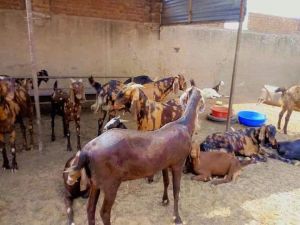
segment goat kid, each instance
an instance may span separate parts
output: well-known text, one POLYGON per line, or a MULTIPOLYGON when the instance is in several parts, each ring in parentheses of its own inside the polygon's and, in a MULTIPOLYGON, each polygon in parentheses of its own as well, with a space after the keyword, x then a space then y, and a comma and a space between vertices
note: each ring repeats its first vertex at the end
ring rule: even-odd
POLYGON ((191 149, 192 137, 195 128, 195 124, 199 109, 203 104, 203 99, 199 91, 194 89, 183 116, 179 119, 166 125, 155 131, 145 132, 141 132, 133 130, 113 129, 106 132, 89 142, 77 156, 76 163, 72 164, 68 171, 68 178, 67 183, 70 185, 76 182, 80 174, 81 169, 85 168, 88 176, 91 182, 91 189, 87 207, 88 221, 88 225, 95 225, 95 211, 101 188, 105 194, 104 199, 100 214, 104 225, 111 225, 110 219, 111 211, 119 187, 122 181, 132 180, 146 177, 155 173, 163 169, 164 191, 162 201, 165 206, 169 203, 168 192, 167 192, 169 183, 168 168, 171 168, 173 177, 174 212, 176 224, 183 224, 179 215, 178 206, 181 176, 182 167, 191 149))
POLYGON ((16 119, 20 109, 19 105, 14 101, 15 87, 14 81, 11 81, 6 78, 1 77, 0 80, 0 151, 2 152, 3 162, 3 166, 2 164, 3 169, 12 169, 13 172, 18 169, 16 158, 16 151, 15 142, 16 138, 15 125, 16 119), (5 135, 7 134, 11 135, 9 140, 11 151, 12 157, 11 166, 7 156, 5 142, 5 135))
POLYGON ((80 79, 77 81, 73 79, 71 79, 70 91, 69 96, 64 103, 64 116, 67 135, 67 151, 72 151, 72 149, 70 141, 70 134, 69 123, 72 121, 76 122, 75 123, 77 138, 77 149, 79 150, 81 149, 80 134, 80 121, 81 107, 81 103, 85 101, 85 97, 84 86, 82 80, 80 79))
POLYGON ((234 182, 239 174, 240 176, 241 167, 251 163, 251 160, 243 161, 243 165, 242 165, 238 159, 232 154, 224 152, 200 152, 199 145, 194 143, 192 149, 190 156, 192 160, 193 172, 198 175, 192 177, 192 180, 194 180, 206 182, 211 180, 213 176, 221 176, 225 178, 221 179, 212 180, 211 184, 218 185, 218 184, 231 182, 233 180, 234 182))

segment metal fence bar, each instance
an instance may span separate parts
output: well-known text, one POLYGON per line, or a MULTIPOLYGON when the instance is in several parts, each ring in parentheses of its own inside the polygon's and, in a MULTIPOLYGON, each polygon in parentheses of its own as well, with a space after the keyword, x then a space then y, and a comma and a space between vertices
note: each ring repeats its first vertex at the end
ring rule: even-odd
POLYGON ((41 118, 39 101, 38 84, 37 77, 37 73, 35 61, 36 61, 35 53, 35 49, 33 33, 32 16, 32 9, 31 0, 26 0, 26 7, 27 21, 28 35, 29 49, 31 64, 31 70, 33 82, 34 90, 34 94, 36 113, 37 118, 36 120, 38 128, 38 147, 40 152, 42 151, 43 147, 41 138, 42 138, 41 118))
POLYGON ((232 108, 234 93, 235 84, 237 67, 239 57, 239 53, 241 36, 243 20, 244 8, 244 1, 246 0, 241 0, 240 5, 240 14, 239 25, 237 35, 235 53, 234 57, 233 70, 231 84, 230 94, 229 103, 229 109, 227 117, 226 130, 227 132, 229 129, 231 124, 232 108))

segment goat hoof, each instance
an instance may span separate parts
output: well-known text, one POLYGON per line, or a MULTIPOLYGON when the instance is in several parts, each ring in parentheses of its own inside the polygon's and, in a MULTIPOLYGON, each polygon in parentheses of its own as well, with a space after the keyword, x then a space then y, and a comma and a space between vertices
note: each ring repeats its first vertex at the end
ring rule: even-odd
POLYGON ((169 199, 164 199, 162 202, 162 204, 163 206, 167 206, 169 203, 169 199))
POLYGON ((182 220, 180 218, 176 218, 174 219, 175 225, 183 225, 182 220))
POLYGON ((72 148, 71 147, 67 147, 67 151, 72 151, 72 148))
POLYGON ((51 139, 51 141, 55 141, 56 140, 55 136, 52 136, 51 139))
POLYGON ((4 170, 8 170, 12 168, 8 165, 3 165, 2 168, 4 170))

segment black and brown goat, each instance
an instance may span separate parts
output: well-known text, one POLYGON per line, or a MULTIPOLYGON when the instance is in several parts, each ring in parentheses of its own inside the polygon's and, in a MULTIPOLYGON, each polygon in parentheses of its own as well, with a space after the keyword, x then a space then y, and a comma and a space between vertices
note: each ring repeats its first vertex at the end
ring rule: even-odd
MULTIPOLYGON (((73 200, 79 197, 86 198, 88 197, 90 188, 90 182, 86 175, 86 170, 83 168, 81 171, 80 177, 78 178, 78 182, 76 182, 72 185, 69 185, 67 182, 68 177, 68 173, 63 172, 64 187, 65 185, 64 196, 64 200, 65 202, 68 219, 68 225, 74 225, 73 210, 73 200)), ((127 129, 125 125, 123 124, 124 120, 120 119, 120 117, 116 117, 112 119, 104 126, 103 132, 107 132, 105 131, 115 128, 127 129)), ((77 159, 78 161, 78 156, 74 155, 67 161, 65 165, 64 170, 65 171, 70 168, 71 164, 79 163, 74 161, 77 159)))
POLYGON ((287 128, 290 117, 295 107, 296 107, 300 108, 300 85, 295 85, 288 89, 283 88, 279 88, 274 92, 282 92, 282 97, 281 95, 282 103, 282 109, 280 113, 279 112, 278 126, 277 124, 278 129, 281 129, 281 122, 283 115, 284 115, 286 111, 287 113, 285 117, 285 123, 283 128, 284 134, 287 134, 287 128))
POLYGON ((71 83, 70 88, 69 95, 65 102, 64 103, 64 116, 66 129, 67 141, 67 151, 72 151, 72 149, 70 139, 70 132, 69 123, 74 120, 75 124, 77 137, 77 149, 79 150, 81 149, 80 134, 80 121, 81 107, 81 103, 85 101, 85 94, 84 87, 83 83, 81 79, 77 80, 71 79, 71 83))
POLYGON ((183 165, 191 149, 192 137, 197 119, 199 109, 203 104, 203 99, 199 91, 194 89, 188 103, 185 111, 180 119, 170 123, 155 131, 142 132, 133 130, 113 129, 106 132, 87 143, 81 152, 75 158, 74 162, 68 170, 68 176, 67 183, 70 185, 74 184, 81 175, 81 169, 85 168, 91 183, 91 188, 87 206, 88 224, 95 225, 95 211, 100 192, 100 188, 104 193, 104 199, 100 214, 104 225, 110 225, 111 210, 117 194, 118 189, 123 181, 133 180, 143 178, 152 175, 159 171, 163 170, 164 191, 162 199, 163 205, 168 205, 169 201, 168 192, 169 181, 168 170, 171 169, 173 178, 174 214, 176 225, 182 224, 178 208, 180 185, 183 165))
POLYGON ((20 109, 19 105, 15 102, 14 98, 15 92, 15 82, 1 76, 0 81, 0 150, 2 153, 3 159, 3 163, 2 167, 5 169, 11 169, 14 171, 18 169, 16 158, 16 151, 15 142, 16 138, 15 125, 16 119, 20 109), (12 156, 12 161, 10 166, 10 164, 7 156, 5 142, 5 137, 6 133, 10 135, 9 143, 10 143, 11 152, 12 156))
POLYGON ((220 150, 242 156, 251 157, 258 157, 262 156, 263 159, 257 158, 261 160, 266 160, 265 153, 259 146, 269 144, 275 149, 277 145, 276 136, 276 128, 272 125, 265 125, 259 128, 247 128, 235 131, 230 131, 222 133, 221 132, 210 135, 201 143, 200 148, 201 151, 211 151, 220 150))
POLYGON ((151 100, 145 95, 143 86, 136 84, 131 84, 124 87, 118 94, 116 98, 115 105, 116 107, 126 105, 130 105, 130 111, 134 117, 137 123, 137 129, 143 131, 152 131, 160 128, 164 125, 168 123, 176 120, 181 117, 183 112, 181 104, 175 100, 171 100, 165 103, 158 102, 151 100))
MULTIPOLYGON (((116 109, 114 106, 115 99, 117 94, 122 88, 124 86, 122 82, 114 80, 109 81, 109 82, 102 86, 97 82, 94 81, 93 77, 89 78, 90 83, 96 90, 98 94, 96 101, 96 103, 92 106, 92 110, 96 112, 100 110, 100 114, 98 122, 98 135, 101 134, 101 129, 106 116, 108 111, 109 116, 109 120, 116 115, 116 109)), ((177 76, 165 78, 157 81, 144 84, 144 88, 143 90, 146 96, 151 100, 159 101, 163 101, 166 97, 166 96, 172 92, 176 93, 180 90, 186 90, 186 83, 185 79, 183 75, 177 75, 177 76)), ((134 81, 143 83, 146 79, 137 79, 133 78, 134 81)), ((123 109, 123 107, 118 109, 123 109)), ((127 108, 129 107, 127 104, 127 108)))

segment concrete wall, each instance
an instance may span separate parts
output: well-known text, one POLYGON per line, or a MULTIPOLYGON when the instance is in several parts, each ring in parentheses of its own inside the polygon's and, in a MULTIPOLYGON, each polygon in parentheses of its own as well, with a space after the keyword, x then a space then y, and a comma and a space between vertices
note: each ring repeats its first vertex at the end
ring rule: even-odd
MULTIPOLYGON (((105 20, 97 18, 56 15, 52 15, 48 18, 35 13, 34 31, 36 40, 37 64, 38 69, 46 68, 53 75, 87 75, 92 74, 108 76, 128 76, 140 74, 148 74, 154 77, 180 73, 184 73, 190 78, 194 78, 200 87, 209 87, 221 80, 226 81, 225 94, 228 94, 230 80, 231 76, 236 35, 234 31, 212 28, 204 28, 200 26, 170 26, 162 27, 159 33, 157 24, 116 21, 105 20)), ((256 33, 244 32, 242 37, 236 93, 239 99, 256 99, 263 84, 270 84, 288 86, 300 82, 300 35, 269 35, 256 33)), ((0 10, 0 74, 19 75, 30 74, 30 70, 25 13, 20 10, 0 10)))
MULTIPOLYGON (((37 63, 37 69, 46 68, 51 75, 87 75, 91 74, 103 76, 130 76, 133 74, 140 74, 144 73, 153 75, 160 74, 158 65, 158 25, 150 23, 138 23, 132 22, 112 21, 95 18, 57 15, 53 15, 49 18, 45 18, 37 14, 34 20, 34 31, 36 43, 37 63)), ((30 61, 28 50, 26 16, 24 11, 18 10, 0 10, 0 41, 1 45, 0 52, 0 74, 21 75, 30 74, 30 61)))
MULTIPOLYGON (((225 91, 228 95, 229 91, 236 37, 235 31, 220 29, 204 29, 196 26, 168 26, 162 28, 161 33, 160 65, 164 73, 174 73, 181 71, 194 78, 200 87, 209 87, 216 83, 220 80, 224 80, 226 84, 225 91)), ((281 86, 289 86, 300 82, 300 35, 289 36, 279 35, 269 35, 257 33, 244 32, 242 36, 240 51, 240 59, 238 65, 236 86, 237 100, 242 99, 256 99, 260 92, 261 87, 265 84, 271 84, 281 86)))

